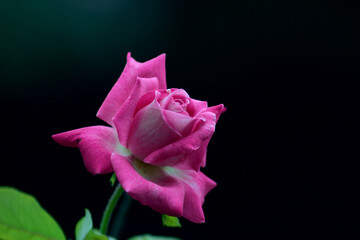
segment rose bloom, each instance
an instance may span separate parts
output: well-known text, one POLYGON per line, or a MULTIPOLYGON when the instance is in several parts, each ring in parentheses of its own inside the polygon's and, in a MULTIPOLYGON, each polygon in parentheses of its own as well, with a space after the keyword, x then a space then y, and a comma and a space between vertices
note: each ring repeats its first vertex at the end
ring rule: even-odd
POLYGON ((205 166, 207 145, 215 130, 215 126, 219 117, 225 110, 223 105, 208 107, 206 101, 200 101, 193 99, 182 89, 167 89, 165 75, 165 53, 147 62, 140 63, 133 59, 129 53, 127 57, 127 63, 124 70, 98 111, 97 116, 111 126, 91 126, 53 135, 53 139, 59 144, 70 147, 79 147, 87 170, 93 174, 102 174, 115 172, 120 184, 131 197, 161 213, 177 217, 182 216, 195 223, 203 223, 205 219, 202 207, 206 193, 215 187, 216 183, 200 172, 200 168, 205 166))

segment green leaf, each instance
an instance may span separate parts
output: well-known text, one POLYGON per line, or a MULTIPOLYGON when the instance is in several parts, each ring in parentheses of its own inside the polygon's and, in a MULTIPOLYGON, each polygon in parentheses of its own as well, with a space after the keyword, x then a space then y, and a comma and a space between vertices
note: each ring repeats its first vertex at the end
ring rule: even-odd
POLYGON ((97 230, 95 229, 91 229, 88 233, 85 239, 83 240, 116 240, 116 239, 112 237, 106 236, 102 234, 97 230))
POLYGON ((37 240, 66 240, 65 236, 62 230, 55 220, 51 216, 51 215, 44 210, 33 196, 22 192, 14 188, 8 187, 0 187, 0 239, 5 240, 22 240, 26 239, 37 240))
POLYGON ((129 239, 127 240, 180 240, 182 239, 174 237, 160 236, 155 236, 148 234, 144 234, 146 235, 141 235, 132 237, 129 239))
POLYGON ((89 210, 87 209, 85 209, 85 216, 80 219, 76 225, 75 230, 75 234, 76 240, 84 240, 86 236, 93 227, 93 223, 91 214, 89 210))
POLYGON ((114 186, 116 182, 116 178, 117 180, 115 173, 113 173, 109 181, 112 187, 114 187, 114 186))
POLYGON ((93 223, 91 214, 89 210, 85 208, 85 216, 80 219, 76 225, 75 230, 75 232, 76 240, 116 240, 115 238, 111 237, 109 237, 100 233, 97 229, 93 229, 93 223))
POLYGON ((179 219, 176 217, 170 216, 163 214, 162 215, 162 220, 163 226, 170 227, 181 227, 181 225, 179 219))

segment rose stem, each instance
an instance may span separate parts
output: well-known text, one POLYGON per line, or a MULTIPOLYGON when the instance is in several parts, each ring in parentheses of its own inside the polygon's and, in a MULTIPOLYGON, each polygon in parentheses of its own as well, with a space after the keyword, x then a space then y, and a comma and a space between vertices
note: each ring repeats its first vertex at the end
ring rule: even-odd
POLYGON ((100 225, 100 231, 101 233, 106 235, 108 230, 110 219, 115 208, 121 196, 124 191, 120 184, 118 184, 115 189, 113 193, 110 198, 108 203, 103 214, 102 219, 100 225))
POLYGON ((111 222, 110 230, 108 235, 116 237, 117 239, 121 239, 121 237, 122 231, 124 227, 125 219, 130 208, 132 202, 132 198, 127 194, 125 193, 121 203, 117 208, 114 216, 111 222))

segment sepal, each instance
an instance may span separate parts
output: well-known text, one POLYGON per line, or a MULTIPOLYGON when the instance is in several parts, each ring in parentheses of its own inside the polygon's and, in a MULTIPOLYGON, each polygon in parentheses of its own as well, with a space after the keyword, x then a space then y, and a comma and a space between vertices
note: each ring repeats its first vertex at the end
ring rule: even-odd
POLYGON ((171 216, 163 214, 162 215, 162 220, 163 226, 168 227, 181 227, 181 224, 178 218, 178 217, 171 216))
POLYGON ((101 233, 96 229, 93 228, 93 223, 91 214, 89 210, 85 208, 85 216, 80 219, 76 225, 75 230, 75 239, 78 240, 116 240, 116 238, 110 237, 105 235, 101 233))

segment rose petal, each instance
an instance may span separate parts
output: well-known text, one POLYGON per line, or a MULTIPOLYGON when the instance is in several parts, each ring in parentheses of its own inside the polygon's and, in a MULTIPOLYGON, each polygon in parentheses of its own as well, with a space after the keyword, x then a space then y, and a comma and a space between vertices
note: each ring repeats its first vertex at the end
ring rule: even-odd
POLYGON ((141 109, 153 102, 153 101, 158 99, 161 94, 162 93, 157 90, 153 91, 151 91, 141 96, 140 100, 139 101, 134 112, 134 115, 141 109))
POLYGON ((111 160, 115 173, 121 185, 128 194, 142 204, 148 206, 161 213, 173 216, 182 216, 183 212, 184 198, 184 188, 180 181, 173 177, 167 175, 164 171, 159 168, 145 164, 138 160, 135 164, 133 160, 117 154, 113 154, 111 160))
POLYGON ((126 150, 120 145, 117 139, 117 135, 115 129, 110 127, 100 126, 92 126, 73 130, 53 135, 52 138, 58 143, 65 146, 70 147, 78 147, 81 153, 86 167, 89 172, 93 174, 102 174, 109 173, 113 171, 110 160, 112 152, 117 152, 123 154, 127 154, 126 150))
POLYGON ((171 176, 182 182, 185 190, 185 194, 183 212, 183 216, 189 220, 196 223, 201 223, 205 222, 205 219, 202 207, 205 197, 209 191, 213 189, 217 184, 212 180, 202 173, 191 170, 182 170, 171 168, 165 168, 167 173, 171 176))
POLYGON ((138 111, 134 117, 131 125, 127 145, 128 149, 130 150, 135 157, 142 160, 147 156, 154 151, 180 139, 182 137, 176 131, 171 128, 165 120, 160 106, 155 99, 152 103, 138 111))
POLYGON ((207 112, 214 112, 212 113, 216 114, 216 122, 217 122, 221 114, 225 112, 227 110, 224 106, 223 104, 218 104, 220 105, 213 106, 206 109, 207 112))
POLYGON ((113 126, 112 118, 126 100, 130 94, 132 89, 135 84, 138 77, 145 78, 149 78, 156 77, 158 80, 158 85, 159 89, 166 89, 165 66, 165 54, 162 54, 155 58, 143 63, 138 62, 132 58, 130 53, 128 53, 127 58, 127 63, 121 75, 109 93, 98 111, 97 116, 98 117, 113 126))
POLYGON ((194 125, 194 128, 191 134, 175 142, 169 144, 160 149, 157 150, 148 155, 144 160, 144 162, 155 165, 160 166, 171 166, 178 163, 177 167, 187 169, 192 169, 199 172, 200 166, 204 165, 204 160, 202 156, 200 157, 196 154, 191 155, 205 143, 207 143, 209 138, 211 137, 215 130, 216 115, 211 112, 205 112, 200 115, 200 117, 194 125))
POLYGON ((158 88, 158 79, 154 77, 155 78, 138 78, 132 92, 128 98, 115 115, 113 121, 117 131, 120 143, 126 147, 129 132, 130 128, 133 118, 136 107, 142 95, 150 91, 158 88))
MULTIPOLYGON (((206 156, 208 144, 212 136, 212 133, 209 137, 202 142, 200 148, 186 156, 187 159, 188 157, 188 161, 197 161, 198 159, 202 159, 201 166, 201 167, 205 167, 206 165, 206 156)), ((210 112, 216 114, 216 122, 217 122, 221 114, 226 111, 226 109, 223 104, 221 104, 219 105, 207 108, 205 111, 206 112, 210 112)), ((179 162, 179 168, 182 168, 181 164, 183 163, 181 162, 179 162)), ((203 112, 202 114, 201 112, 199 116, 202 116, 203 112)), ((186 169, 186 164, 185 167, 186 169)))
POLYGON ((190 101, 190 98, 186 91, 182 89, 177 89, 173 88, 168 90, 166 91, 168 94, 168 95, 160 100, 159 102, 163 109, 167 109, 169 110, 176 111, 180 110, 178 108, 180 107, 181 109, 180 111, 182 112, 183 110, 180 103, 175 101, 178 100, 187 105, 190 101))
POLYGON ((193 123, 196 121, 193 118, 183 114, 167 110, 163 110, 163 115, 166 120, 171 127, 178 132, 181 136, 185 136, 189 135, 192 129, 193 125, 193 123))
POLYGON ((208 105, 206 101, 201 101, 193 99, 192 100, 191 98, 190 103, 187 108, 187 111, 190 116, 195 117, 200 113, 205 110, 207 109, 208 105))

